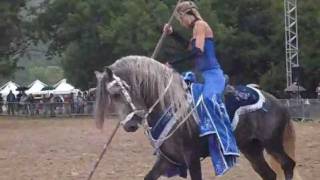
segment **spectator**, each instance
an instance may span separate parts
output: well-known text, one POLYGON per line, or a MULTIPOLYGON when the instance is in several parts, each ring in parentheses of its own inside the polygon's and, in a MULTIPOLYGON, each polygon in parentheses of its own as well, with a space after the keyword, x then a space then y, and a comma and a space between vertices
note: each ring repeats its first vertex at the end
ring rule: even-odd
POLYGON ((50 94, 49 98, 48 99, 49 106, 50 112, 50 117, 55 117, 55 109, 56 107, 55 98, 53 94, 50 94))
POLYGON ((72 110, 71 103, 72 95, 70 94, 65 95, 63 96, 64 102, 63 104, 64 108, 64 112, 69 115, 71 115, 72 111, 70 110, 72 110))
POLYGON ((88 98, 88 94, 86 90, 83 94, 83 98, 86 102, 88 98))
POLYGON ((3 111, 2 106, 3 108, 3 98, 1 92, 0 94, 0 113, 1 115, 3 111))
POLYGON ((75 99, 75 100, 74 104, 75 102, 76 113, 78 114, 82 114, 84 110, 84 100, 81 93, 82 92, 78 92, 78 94, 76 98, 75 99))
POLYGON ((35 112, 36 107, 34 98, 32 94, 30 94, 28 98, 28 102, 29 100, 28 104, 28 108, 31 116, 32 116, 36 113, 35 112))
POLYGON ((22 94, 20 98, 19 104, 20 106, 20 110, 22 110, 22 114, 28 114, 28 97, 25 92, 22 92, 22 94))
POLYGON ((51 94, 50 94, 43 95, 43 99, 42 97, 43 103, 43 110, 44 112, 42 113, 46 116, 50 116, 51 112, 50 114, 51 110, 50 112, 50 102, 51 94))
POLYGON ((320 99, 320 83, 319 83, 317 88, 316 89, 317 94, 317 98, 320 99))
POLYGON ((74 97, 74 93, 70 93, 70 104, 71 114, 74 114, 75 112, 75 102, 73 101, 75 101, 74 97))
POLYGON ((16 112, 19 113, 21 109, 22 105, 20 103, 21 98, 23 95, 21 91, 20 90, 16 97, 15 102, 15 104, 16 112))
POLYGON ((10 90, 9 94, 7 96, 8 110, 8 114, 10 115, 14 115, 15 111, 14 113, 14 110, 16 99, 15 95, 13 94, 11 90, 10 90))
POLYGON ((94 92, 89 92, 87 100, 87 107, 88 105, 87 109, 87 113, 89 114, 92 114, 94 109, 95 94, 94 92))
POLYGON ((88 114, 89 110, 88 112, 88 97, 89 99, 88 94, 86 90, 83 94, 83 112, 86 114, 88 114))
POLYGON ((63 98, 62 97, 58 95, 59 96, 56 96, 54 97, 55 109, 56 110, 58 114, 62 114, 63 112, 63 98))

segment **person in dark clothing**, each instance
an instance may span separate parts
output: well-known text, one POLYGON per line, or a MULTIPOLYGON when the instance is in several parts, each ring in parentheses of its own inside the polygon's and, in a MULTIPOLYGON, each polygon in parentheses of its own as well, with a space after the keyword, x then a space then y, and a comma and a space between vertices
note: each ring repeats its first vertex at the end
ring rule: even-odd
POLYGON ((7 96, 8 109, 8 113, 9 115, 13 115, 15 114, 14 110, 16 99, 15 95, 12 93, 12 92, 11 90, 7 96))
POLYGON ((320 84, 319 82, 317 89, 316 87, 317 98, 320 99, 320 84))
POLYGON ((0 114, 4 113, 3 112, 2 105, 3 107, 3 98, 1 92, 0 94, 0 114))

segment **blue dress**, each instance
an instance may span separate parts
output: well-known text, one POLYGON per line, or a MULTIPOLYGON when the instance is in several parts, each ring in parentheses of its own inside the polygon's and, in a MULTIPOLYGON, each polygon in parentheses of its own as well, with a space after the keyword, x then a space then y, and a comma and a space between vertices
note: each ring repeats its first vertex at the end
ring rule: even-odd
MULTIPOLYGON (((224 74, 219 64, 215 54, 215 43, 213 38, 205 38, 204 50, 202 54, 197 56, 195 60, 196 69, 201 72, 204 79, 204 84, 194 84, 191 89, 193 95, 194 103, 197 107, 197 112, 199 119, 199 126, 200 136, 202 137, 206 136, 208 138, 210 155, 217 176, 222 175, 234 165, 239 154, 239 152, 231 126, 231 122, 222 99, 223 99, 223 93, 225 86, 225 81, 224 74)), ((192 40, 192 47, 195 51, 195 40, 192 40)))
MULTIPOLYGON (((215 43, 213 38, 206 38, 205 40, 204 47, 204 51, 201 56, 197 56, 195 60, 196 69, 200 71, 201 72, 204 79, 204 83, 203 96, 206 98, 210 98, 215 94, 222 94, 224 90, 225 86, 225 81, 224 74, 217 59, 215 52, 215 43)), ((192 42, 192 48, 195 49, 195 39, 193 39, 192 42)))

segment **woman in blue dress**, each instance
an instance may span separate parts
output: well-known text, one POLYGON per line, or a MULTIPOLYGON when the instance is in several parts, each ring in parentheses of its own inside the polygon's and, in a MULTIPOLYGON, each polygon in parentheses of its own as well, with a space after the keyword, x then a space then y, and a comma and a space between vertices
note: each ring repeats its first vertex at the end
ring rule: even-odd
MULTIPOLYGON (((192 50, 188 58, 195 59, 195 64, 196 68, 201 74, 204 80, 204 83, 202 91, 203 105, 207 111, 198 112, 200 120, 200 136, 208 136, 210 146, 216 146, 216 151, 210 150, 211 157, 221 153, 225 156, 220 159, 212 159, 217 175, 223 175, 228 169, 234 165, 236 157, 239 156, 238 150, 233 133, 231 129, 231 124, 222 100, 223 93, 225 86, 225 80, 223 70, 222 70, 215 53, 215 47, 214 34, 208 23, 203 20, 195 4, 191 1, 185 1, 177 5, 175 16, 182 26, 189 29, 192 29, 192 33, 191 46, 192 50)), ((174 34, 172 27, 166 23, 164 30, 167 35, 171 35, 174 34)))
MULTIPOLYGON (((193 35, 191 41, 192 51, 188 58, 194 58, 195 60, 196 69, 201 72, 205 82, 203 83, 205 84, 203 92, 204 97, 212 97, 212 93, 222 93, 224 89, 225 84, 225 80, 223 72, 219 64, 215 54, 215 48, 214 35, 212 30, 208 24, 202 18, 199 13, 195 4, 191 1, 184 1, 178 5, 176 10, 175 17, 178 19, 182 26, 193 30, 193 35)), ((163 30, 169 35, 174 33, 172 27, 166 24, 163 30)))

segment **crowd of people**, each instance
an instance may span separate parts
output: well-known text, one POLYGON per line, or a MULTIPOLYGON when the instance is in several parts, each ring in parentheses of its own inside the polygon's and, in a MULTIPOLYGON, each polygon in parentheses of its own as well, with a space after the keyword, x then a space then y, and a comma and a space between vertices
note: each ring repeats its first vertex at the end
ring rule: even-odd
POLYGON ((93 113, 95 97, 95 93, 83 92, 73 93, 61 95, 48 94, 36 95, 28 95, 22 91, 15 96, 11 90, 8 95, 4 98, 0 93, 0 114, 16 115, 39 116, 37 115, 50 116, 52 117, 62 115, 72 115, 91 114, 93 113))

